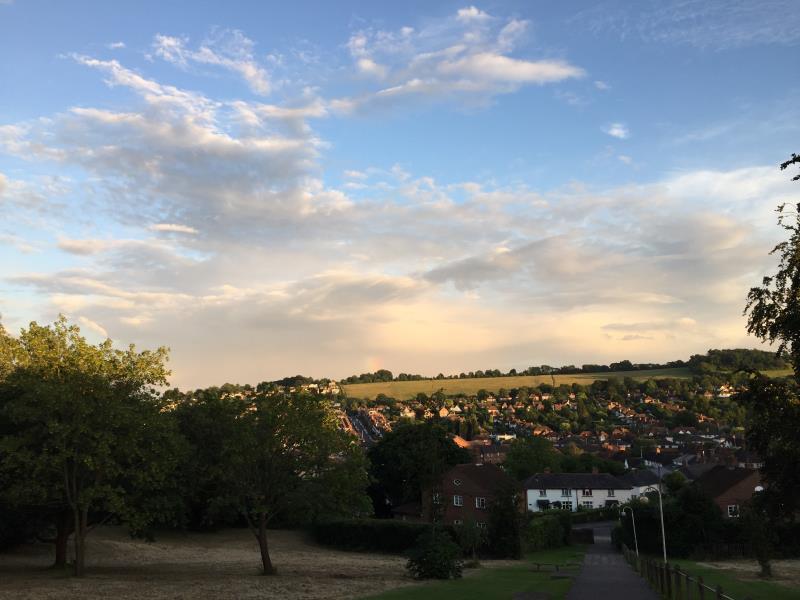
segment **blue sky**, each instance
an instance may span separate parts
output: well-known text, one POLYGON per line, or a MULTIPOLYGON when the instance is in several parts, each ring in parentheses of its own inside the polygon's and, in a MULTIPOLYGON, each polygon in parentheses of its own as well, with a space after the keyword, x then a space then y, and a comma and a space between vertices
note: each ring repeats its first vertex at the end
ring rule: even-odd
POLYGON ((618 360, 669 360, 713 347, 755 345, 744 333, 741 311, 747 289, 772 268, 767 253, 779 234, 772 210, 797 193, 776 165, 798 147, 796 54, 800 38, 800 17, 790 2, 586 2, 555 6, 525 2, 289 3, 56 3, 0 0, 0 225, 0 313, 8 330, 64 312, 96 338, 108 335, 117 342, 171 346, 174 383, 187 387, 230 381, 254 382, 296 372, 338 377, 378 367, 427 373, 618 360))

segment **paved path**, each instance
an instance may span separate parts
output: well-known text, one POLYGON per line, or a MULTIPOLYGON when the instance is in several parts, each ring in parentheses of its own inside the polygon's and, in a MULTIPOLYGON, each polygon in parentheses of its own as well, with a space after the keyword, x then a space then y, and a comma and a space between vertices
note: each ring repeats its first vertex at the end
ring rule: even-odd
POLYGON ((588 527, 594 528, 595 544, 589 546, 580 572, 576 577, 566 600, 601 600, 606 598, 616 600, 658 600, 658 596, 649 587, 646 583, 627 563, 622 556, 611 545, 610 533, 613 523, 606 522, 579 526, 575 528, 588 527))

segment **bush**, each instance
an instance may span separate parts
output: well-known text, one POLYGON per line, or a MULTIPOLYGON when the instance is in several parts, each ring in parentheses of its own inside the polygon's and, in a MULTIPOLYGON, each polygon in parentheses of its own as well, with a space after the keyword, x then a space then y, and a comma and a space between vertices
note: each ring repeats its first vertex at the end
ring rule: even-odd
POLYGON ((529 551, 537 551, 547 549, 556 548, 565 545, 564 529, 560 518, 556 515, 547 515, 546 517, 535 519, 531 519, 523 531, 525 547, 529 551))
POLYGON ((420 535, 414 547, 408 552, 409 558, 407 568, 416 579, 448 579, 461 577, 462 569, 462 550, 452 539, 449 533, 442 528, 429 526, 427 531, 420 535))
POLYGON ((367 551, 401 554, 413 548, 421 534, 430 529, 430 524, 417 523, 388 519, 349 519, 316 523, 312 527, 312 535, 317 543, 346 550, 367 551))

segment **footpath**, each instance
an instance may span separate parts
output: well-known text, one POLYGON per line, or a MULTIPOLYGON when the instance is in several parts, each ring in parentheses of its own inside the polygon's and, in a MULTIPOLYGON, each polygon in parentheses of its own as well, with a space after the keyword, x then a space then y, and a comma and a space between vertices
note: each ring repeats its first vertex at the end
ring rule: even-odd
POLYGON ((589 546, 580 571, 567 595, 567 600, 602 600, 606 598, 616 600, 658 600, 658 596, 650 588, 647 584, 627 563, 621 553, 616 552, 611 544, 610 533, 613 523, 605 522, 585 525, 594 529, 595 543, 589 546))

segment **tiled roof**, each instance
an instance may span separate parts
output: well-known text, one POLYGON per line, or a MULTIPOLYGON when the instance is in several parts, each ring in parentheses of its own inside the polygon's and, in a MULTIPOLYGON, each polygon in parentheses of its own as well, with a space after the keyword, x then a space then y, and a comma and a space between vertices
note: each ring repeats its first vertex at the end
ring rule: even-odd
POLYGON ((523 485, 525 489, 621 489, 628 490, 633 487, 613 475, 605 473, 539 473, 528 478, 523 485))

